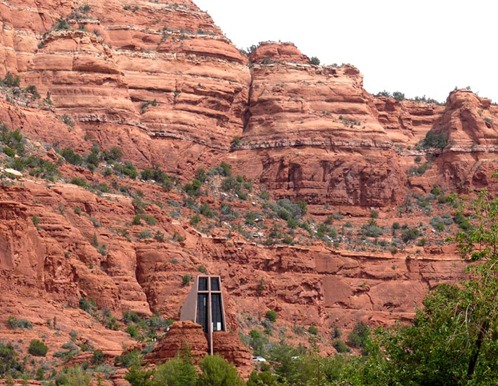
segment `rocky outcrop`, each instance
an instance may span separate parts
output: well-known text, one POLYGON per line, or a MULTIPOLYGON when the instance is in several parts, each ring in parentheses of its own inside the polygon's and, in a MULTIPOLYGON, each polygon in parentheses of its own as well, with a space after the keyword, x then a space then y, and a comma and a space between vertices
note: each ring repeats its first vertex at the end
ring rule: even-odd
POLYGON ((439 151, 436 155, 436 163, 438 167, 438 175, 442 176, 449 189, 465 192, 485 188, 494 193, 498 191, 498 184, 492 176, 498 165, 495 157, 498 150, 498 107, 492 104, 489 99, 480 97, 469 90, 454 90, 448 97, 445 110, 428 133, 428 145, 435 145, 439 151))
MULTIPOLYGON (((188 354, 195 364, 209 353, 208 346, 208 342, 205 334, 202 329, 202 326, 190 321, 174 322, 170 327, 169 332, 161 340, 154 351, 146 357, 148 361, 154 363, 160 363, 178 356, 188 354)), ((213 354, 219 354, 242 370, 248 370, 251 366, 251 354, 248 348, 242 344, 239 338, 236 334, 228 332, 215 332, 213 335, 213 354)))
POLYGON ((208 352, 208 342, 201 325, 199 325, 190 321, 182 321, 171 324, 169 332, 158 344, 156 349, 148 356, 148 360, 155 363, 160 363, 165 361, 188 353, 194 362, 197 362, 205 356, 208 352))
POLYGON ((247 377, 252 369, 251 357, 252 359, 252 354, 248 347, 242 344, 239 337, 236 333, 231 333, 222 331, 213 332, 213 352, 220 355, 228 361, 234 364, 239 370, 241 372, 246 374, 247 377))
MULTIPOLYGON (((316 66, 291 43, 262 43, 247 57, 239 52, 205 13, 188 0, 125 4, 117 0, 44 2, 14 0, 0 2, 0 78, 10 72, 20 76, 21 87, 0 87, 0 121, 22 132, 28 152, 59 165, 62 181, 52 182, 24 174, 15 180, 0 171, 0 288, 2 292, 0 340, 20 340, 21 351, 40 333, 49 336, 51 346, 61 347, 72 329, 110 356, 119 355, 132 340, 123 332, 111 331, 78 308, 79 299, 94 299, 101 310, 107 310, 119 319, 124 311, 176 319, 188 290, 182 277, 204 271, 222 275, 229 330, 249 332, 269 309, 277 310, 282 328, 320 325, 325 336, 334 327, 349 329, 359 320, 385 325, 412 318, 425 293, 439 283, 461 280, 465 264, 448 244, 388 251, 370 251, 362 239, 354 248, 319 241, 314 228, 303 245, 264 245, 262 239, 273 225, 271 215, 255 233, 244 238, 236 234, 244 213, 257 209, 257 193, 267 189, 273 197, 307 201, 309 213, 318 223, 331 214, 341 213, 359 229, 367 220, 372 208, 380 209, 383 226, 390 229, 395 220, 413 227, 431 221, 428 214, 402 212, 412 194, 427 195, 437 185, 448 192, 466 192, 485 187, 496 195, 498 187, 492 176, 497 167, 496 159, 498 107, 467 90, 452 91, 445 106, 426 101, 402 101, 366 93, 360 71, 352 66, 316 66), (158 166, 181 181, 170 192, 151 182, 109 176, 65 163, 56 150, 67 147, 86 155, 95 144, 104 149, 119 146, 126 159, 141 168, 158 166), (207 194, 193 204, 179 189, 200 167, 206 170, 222 161, 232 164, 233 172, 253 181, 255 189, 244 202, 219 191, 221 176, 214 176, 207 194), (217 204, 226 199, 240 218, 238 224, 219 221, 200 231, 189 224, 201 204, 217 204), (9 315, 28 318, 36 327, 23 333, 5 328, 9 315), (140 197, 148 202, 143 214, 155 217, 149 225, 133 223, 140 197), (59 337, 47 327, 47 315, 56 316, 61 332, 59 337), (97 192, 95 187, 102 183, 115 184, 114 193, 97 192), (84 178, 90 187, 86 189, 67 183, 74 177, 84 178), (40 100, 22 90, 29 84, 37 87, 40 100), (423 141, 427 134, 444 145, 423 141)), ((155 352, 154 362, 175 356, 186 340, 195 357, 203 356, 208 345, 198 325, 175 323, 155 352)), ((241 366, 247 362, 247 352, 230 334, 216 335, 222 355, 241 366)), ((8 156, 0 154, 2 164, 8 156)))
POLYGON ((14 1, 3 5, 0 19, 4 32, 0 46, 0 57, 3 57, 0 76, 9 71, 20 76, 24 85, 35 85, 42 96, 47 98, 58 116, 70 115, 88 138, 106 146, 119 145, 126 148, 130 157, 137 163, 146 164, 154 163, 166 165, 172 173, 187 167, 185 155, 194 160, 213 151, 227 149, 231 138, 242 131, 242 120, 250 82, 250 75, 243 56, 223 35, 206 13, 202 12, 191 2, 144 2, 127 6, 118 1, 105 2, 89 1, 82 5, 77 2, 65 2, 62 6, 52 7, 51 3, 43 6, 14 1))

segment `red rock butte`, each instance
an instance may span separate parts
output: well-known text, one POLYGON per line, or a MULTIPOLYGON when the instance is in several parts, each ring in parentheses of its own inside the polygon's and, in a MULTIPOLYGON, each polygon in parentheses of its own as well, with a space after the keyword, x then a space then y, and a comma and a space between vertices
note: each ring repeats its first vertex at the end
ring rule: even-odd
MULTIPOLYGON (((25 99, 16 91, 0 88, 0 121, 27 137, 30 151, 61 165, 62 180, 52 182, 29 176, 0 186, 0 340, 9 341, 21 339, 20 348, 25 351, 29 341, 44 333, 53 348, 65 343, 72 329, 112 358, 133 342, 128 333, 108 329, 76 306, 81 298, 92 299, 120 319, 124 311, 176 319, 189 288, 180 284, 183 276, 196 274, 201 266, 223 278, 230 331, 249 331, 248 315, 259 319, 270 308, 278 311, 280 323, 290 332, 293 326, 322 326, 323 333, 337 327, 349 329, 358 321, 386 325, 411 318, 428 290, 439 283, 462 279, 464 264, 452 244, 433 244, 397 252, 348 248, 316 241, 305 245, 265 245, 239 235, 220 220, 213 232, 196 230, 187 217, 175 218, 167 202, 184 200, 179 192, 164 193, 153 184, 134 180, 133 187, 141 190, 150 204, 141 215, 153 215, 156 222, 149 227, 166 236, 166 241, 138 237, 150 228, 132 222, 137 213, 137 200, 118 191, 102 194, 66 182, 76 176, 98 185, 111 179, 65 162, 54 149, 70 148, 84 155, 96 144, 102 149, 120 148, 124 158, 140 169, 156 167, 184 182, 191 181, 199 167, 207 170, 226 161, 235 173, 253 181, 256 191, 268 191, 272 198, 307 202, 309 214, 320 220, 337 212, 355 227, 367 221, 372 208, 380 212, 379 221, 390 228, 392 221, 405 221, 400 211, 410 197, 430 194, 435 188, 464 195, 482 187, 497 195, 498 186, 492 175, 497 168, 498 134, 498 106, 468 90, 453 90, 444 105, 425 100, 397 100, 388 96, 373 96, 363 89, 363 75, 353 65, 317 66, 292 43, 262 42, 248 55, 236 48, 207 14, 189 0, 162 1, 57 1, 9 0, 0 3, 0 79, 9 73, 19 77, 21 89, 33 85, 42 99, 25 99), (9 315, 30 320, 33 330, 13 330, 6 328, 9 315), (444 144, 427 150, 420 146, 426 138, 443 138, 444 144), (56 316, 61 335, 54 335, 45 321, 56 316), (427 161, 423 173, 413 169, 424 156, 427 161), (97 248, 105 244, 106 254, 97 248)), ((226 336, 219 336, 220 352, 237 364, 247 364, 247 352, 226 336)), ((236 208, 248 211, 259 202, 254 194, 236 208)), ((431 215, 408 218, 409 225, 429 222, 431 215)), ((211 204, 221 203, 222 198, 213 195, 201 199, 211 204)), ((161 344, 157 352, 169 352, 169 348, 161 344)), ((324 344, 324 353, 336 352, 324 344)))

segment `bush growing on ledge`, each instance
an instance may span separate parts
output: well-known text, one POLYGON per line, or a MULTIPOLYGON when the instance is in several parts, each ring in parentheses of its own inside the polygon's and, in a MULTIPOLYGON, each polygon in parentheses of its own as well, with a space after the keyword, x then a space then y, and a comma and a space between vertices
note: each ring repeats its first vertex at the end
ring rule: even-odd
POLYGON ((87 187, 88 185, 86 179, 79 177, 75 177, 70 180, 70 183, 81 187, 87 187))
POLYGON ((0 78, 0 84, 2 84, 8 87, 20 87, 20 80, 19 76, 15 75, 15 77, 11 72, 7 72, 5 78, 3 79, 0 78))
POLYGON ((370 237, 379 237, 383 232, 382 228, 378 226, 377 221, 376 223, 375 219, 370 219, 369 222, 361 227, 360 232, 363 235, 370 237))
POLYGON ((16 328, 23 329, 32 329, 32 323, 27 320, 23 319, 17 319, 17 318, 13 316, 9 316, 7 320, 7 325, 9 329, 18 329, 16 328))
POLYGON ((266 319, 272 322, 276 322, 277 316, 277 312, 274 310, 268 310, 266 313, 266 319))
POLYGON ((154 99, 152 100, 147 101, 143 102, 140 106, 140 109, 142 114, 147 110, 149 106, 153 106, 154 107, 158 105, 158 103, 156 99, 154 99))
MULTIPOLYGON (((417 228, 413 227, 412 228, 408 228, 403 230, 401 236, 403 242, 407 243, 410 241, 416 240, 420 235, 420 231, 417 228)), ((443 224, 443 228, 444 230, 444 226, 443 224)))
POLYGON ((316 66, 320 65, 320 60, 319 58, 314 56, 314 57, 311 58, 310 63, 313 65, 318 65, 316 66))
POLYGON ((405 94, 401 92, 397 91, 393 92, 392 96, 395 100, 399 101, 403 101, 405 98, 405 94))
POLYGON ((71 28, 70 25, 67 20, 63 19, 59 19, 53 27, 53 30, 56 31, 64 30, 68 30, 71 28))
POLYGON ((70 148, 66 148, 62 150, 61 149, 60 153, 63 158, 69 163, 73 165, 81 165, 83 161, 83 159, 80 155, 76 153, 70 148))
POLYGON ((188 274, 182 277, 182 286, 187 286, 192 280, 192 276, 188 274))
POLYGON ((48 346, 43 342, 39 340, 35 339, 33 339, 30 343, 28 350, 29 353, 34 356, 39 356, 43 357, 47 354, 48 350, 48 346))
POLYGON ((444 149, 448 144, 448 140, 447 136, 443 133, 441 133, 437 134, 429 130, 421 144, 422 149, 423 148, 429 148, 444 149))

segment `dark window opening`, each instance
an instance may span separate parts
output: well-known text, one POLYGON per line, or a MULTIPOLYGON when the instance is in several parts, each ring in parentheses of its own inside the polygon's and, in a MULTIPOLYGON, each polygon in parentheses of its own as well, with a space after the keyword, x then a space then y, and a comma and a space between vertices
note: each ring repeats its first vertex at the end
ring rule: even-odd
POLYGON ((199 280, 198 290, 201 291, 207 291, 208 289, 208 278, 206 277, 200 277, 199 280))
POLYGON ((197 303, 197 318, 196 323, 200 324, 205 332, 208 332, 208 295, 206 294, 198 294, 197 303))
POLYGON ((220 331, 224 330, 222 314, 221 294, 211 294, 212 306, 212 315, 213 331, 220 331))
POLYGON ((211 291, 220 291, 220 283, 219 278, 211 278, 211 291))

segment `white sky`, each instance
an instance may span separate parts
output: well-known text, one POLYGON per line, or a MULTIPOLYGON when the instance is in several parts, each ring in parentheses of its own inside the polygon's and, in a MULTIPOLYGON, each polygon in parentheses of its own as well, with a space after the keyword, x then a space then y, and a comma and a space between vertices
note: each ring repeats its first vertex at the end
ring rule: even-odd
POLYGON ((292 41, 305 55, 318 57, 322 64, 347 63, 355 65, 364 74, 364 87, 373 94, 383 90, 404 92, 407 97, 428 96, 444 102, 451 89, 469 87, 479 95, 498 101, 498 3, 494 0, 419 0, 415 1, 391 0, 308 0, 304 1, 286 0, 194 0, 201 10, 207 11, 238 48, 246 48, 261 41, 271 40, 292 41))

